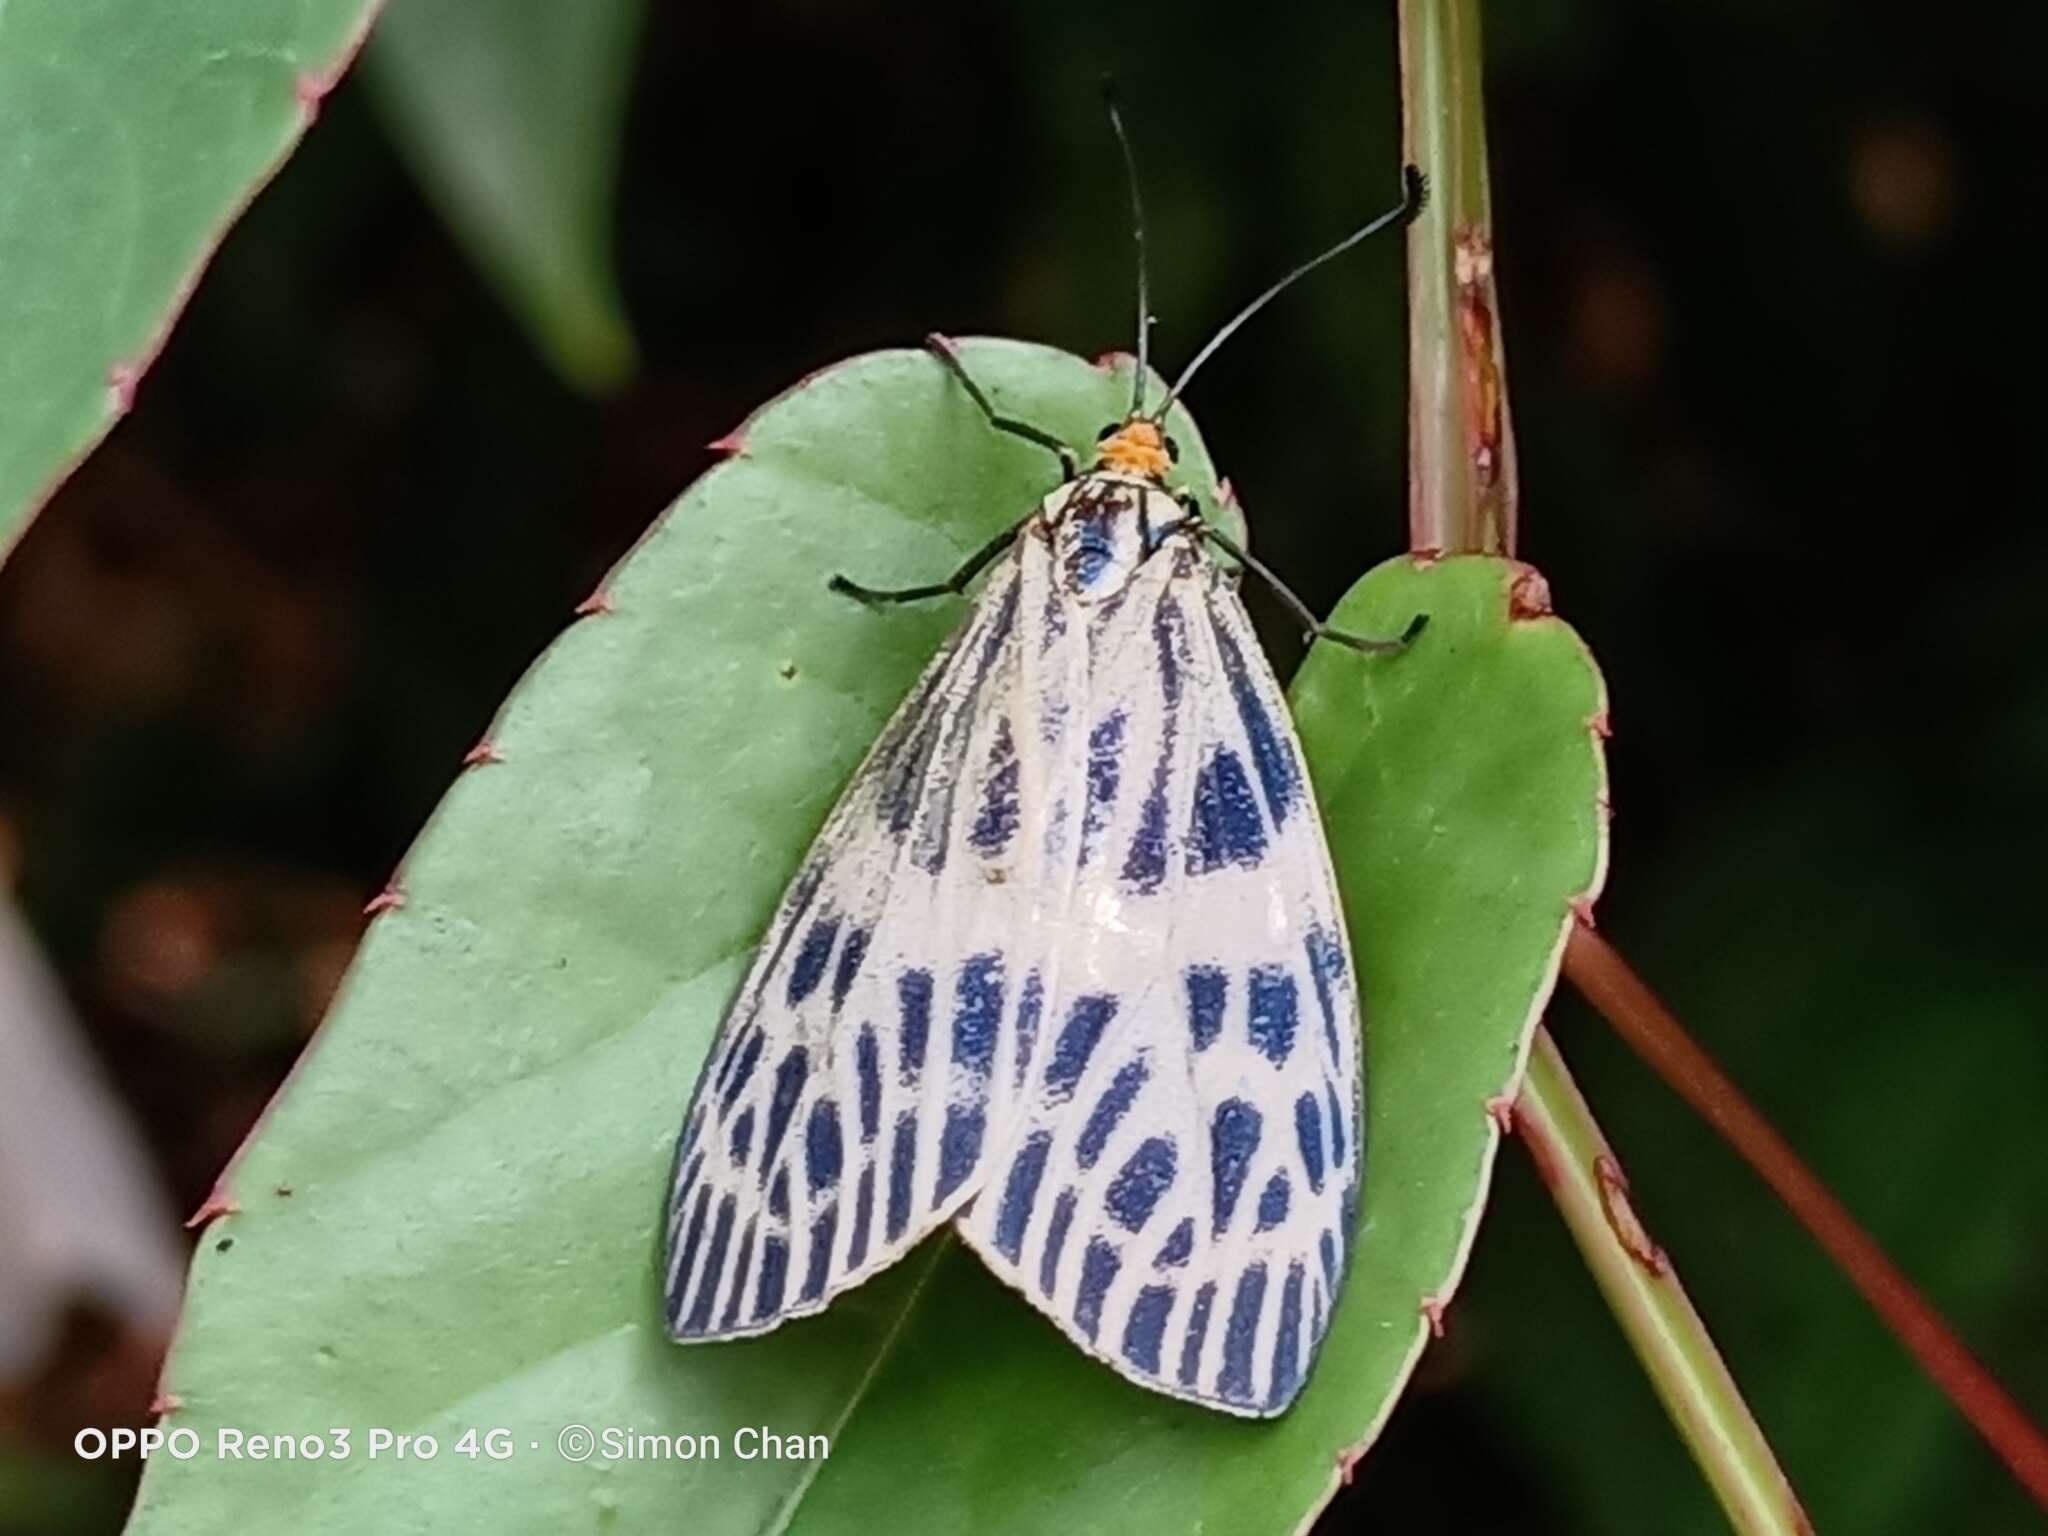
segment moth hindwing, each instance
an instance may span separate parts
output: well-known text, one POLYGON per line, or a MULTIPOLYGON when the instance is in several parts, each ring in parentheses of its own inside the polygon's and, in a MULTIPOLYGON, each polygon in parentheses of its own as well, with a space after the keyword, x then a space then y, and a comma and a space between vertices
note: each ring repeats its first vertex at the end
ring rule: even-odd
POLYGON ((1209 552, 1194 512, 1165 488, 1166 440, 1136 418, 1105 440, 1096 466, 1050 494, 995 557, 965 620, 895 713, 810 850, 725 1018, 684 1120, 668 1204, 663 1279, 669 1331, 684 1342, 758 1334, 813 1311, 896 1260, 943 1222, 1081 1347, 1145 1387, 1243 1415, 1277 1414, 1296 1396, 1327 1328, 1347 1263, 1361 1171, 1360 1039, 1346 932, 1321 828, 1283 698, 1225 570, 1209 552))

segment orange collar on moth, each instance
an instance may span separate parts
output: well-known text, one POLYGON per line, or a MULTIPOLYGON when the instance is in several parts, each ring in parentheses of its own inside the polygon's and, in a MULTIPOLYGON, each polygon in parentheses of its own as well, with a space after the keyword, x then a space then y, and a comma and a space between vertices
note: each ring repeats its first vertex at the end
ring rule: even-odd
POLYGON ((1173 462, 1158 424, 1143 418, 1132 418, 1102 440, 1098 446, 1097 463, 1102 470, 1162 480, 1172 467, 1173 462))

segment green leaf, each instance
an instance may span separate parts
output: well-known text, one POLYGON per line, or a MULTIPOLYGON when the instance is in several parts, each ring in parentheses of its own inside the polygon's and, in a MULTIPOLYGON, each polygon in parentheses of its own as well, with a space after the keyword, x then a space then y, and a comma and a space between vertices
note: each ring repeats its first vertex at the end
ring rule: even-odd
POLYGON ((27 519, 120 417, 226 227, 282 163, 354 52, 376 8, 374 0, 212 0, 206 4, 167 4, 160 0, 9 0, 0 8, 0 347, 0 556, 17 540, 27 519))
POLYGON ((386 16, 366 57, 366 68, 390 131, 444 216, 562 374, 580 388, 600 389, 621 383, 632 367, 633 347, 612 271, 610 224, 623 118, 644 0, 496 0, 404 0, 386 16))
MULTIPOLYGON (((958 1247, 939 1239, 825 1313, 758 1341, 679 1349, 660 1325, 653 1251, 672 1141, 691 1081, 754 939, 835 793, 960 607, 873 612, 828 595, 831 571, 897 584, 944 572, 1049 489, 1055 469, 1043 451, 992 433, 932 358, 895 351, 826 370, 755 414, 734 457, 694 484, 513 694, 492 734, 496 758, 464 773, 403 866, 404 903, 377 919, 317 1045, 225 1183, 238 1209, 206 1232, 165 1383, 182 1401, 173 1426, 354 1427, 351 1462, 151 1461, 133 1529, 148 1536, 242 1524, 314 1534, 454 1523, 520 1532, 684 1522, 694 1531, 1190 1529, 1291 1531, 1337 1484, 1339 1455, 1380 1421, 1423 1339, 1417 1300, 1458 1266, 1496 1137, 1483 1100, 1511 1080, 1574 893, 1597 879, 1599 760, 1584 723, 1599 706, 1598 679, 1561 624, 1509 619, 1514 566, 1476 561, 1383 567, 1343 607, 1345 621, 1384 633, 1427 606, 1432 627, 1407 655, 1316 655, 1302 684, 1304 719, 1333 826, 1371 1002, 1374 1141, 1365 1250, 1310 1388, 1280 1422, 1241 1422, 1138 1390, 1082 1356, 958 1247), (561 1460, 556 1438, 569 1424, 722 1437, 722 1460, 561 1460), (825 1461, 740 1460, 735 1432, 829 1435, 825 1461), (500 1466, 448 1466, 463 1430, 505 1427, 515 1453, 500 1466), (439 1459, 364 1460, 370 1427, 439 1437, 439 1459)), ((981 340, 963 354, 1003 408, 1085 446, 1124 406, 1125 378, 1041 347, 981 340)), ((1193 423, 1175 420, 1189 482, 1234 532, 1193 423)))

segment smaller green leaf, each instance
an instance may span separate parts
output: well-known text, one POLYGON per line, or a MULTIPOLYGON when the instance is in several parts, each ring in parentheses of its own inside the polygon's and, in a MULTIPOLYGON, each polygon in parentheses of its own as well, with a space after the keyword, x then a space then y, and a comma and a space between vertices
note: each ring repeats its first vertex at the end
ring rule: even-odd
POLYGON ((1569 626, 1549 614, 1547 586, 1529 566, 1489 556, 1423 560, 1403 556, 1375 568, 1340 601, 1329 622, 1355 635, 1394 636, 1423 614, 1429 625, 1404 654, 1374 664, 1332 644, 1312 649, 1290 691, 1350 921, 1365 1015, 1369 1146, 1361 1239, 1326 1353, 1345 1349, 1375 1436, 1460 1277, 1478 1228, 1501 1135, 1497 1119, 1518 1084, 1535 1027, 1551 994, 1574 910, 1598 895, 1606 863, 1605 687, 1590 654, 1569 626))
POLYGON ((405 0, 391 8, 366 55, 366 66, 391 133, 448 221, 558 370, 579 388, 599 390, 619 383, 631 370, 634 349, 612 271, 610 222, 624 109, 643 0, 496 0, 405 0))

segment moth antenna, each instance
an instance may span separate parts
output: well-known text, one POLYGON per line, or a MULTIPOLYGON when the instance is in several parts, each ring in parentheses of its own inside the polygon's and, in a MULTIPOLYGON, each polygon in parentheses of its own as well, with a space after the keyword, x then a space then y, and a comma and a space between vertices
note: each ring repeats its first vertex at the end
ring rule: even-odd
POLYGON ((1102 83, 1104 105, 1119 147, 1126 172, 1136 254, 1137 315, 1136 366, 1131 415, 1142 415, 1149 368, 1149 339, 1151 323, 1145 225, 1135 158, 1116 100, 1114 78, 1105 73, 1102 83))
POLYGON ((1407 165, 1403 173, 1404 197, 1398 206, 1367 222, 1327 249, 1293 269, 1259 295, 1217 331, 1185 367, 1151 418, 1161 422, 1200 367, 1247 321, 1298 280, 1346 252, 1380 230, 1397 223, 1405 226, 1418 215, 1428 200, 1427 180, 1415 165, 1407 165))

